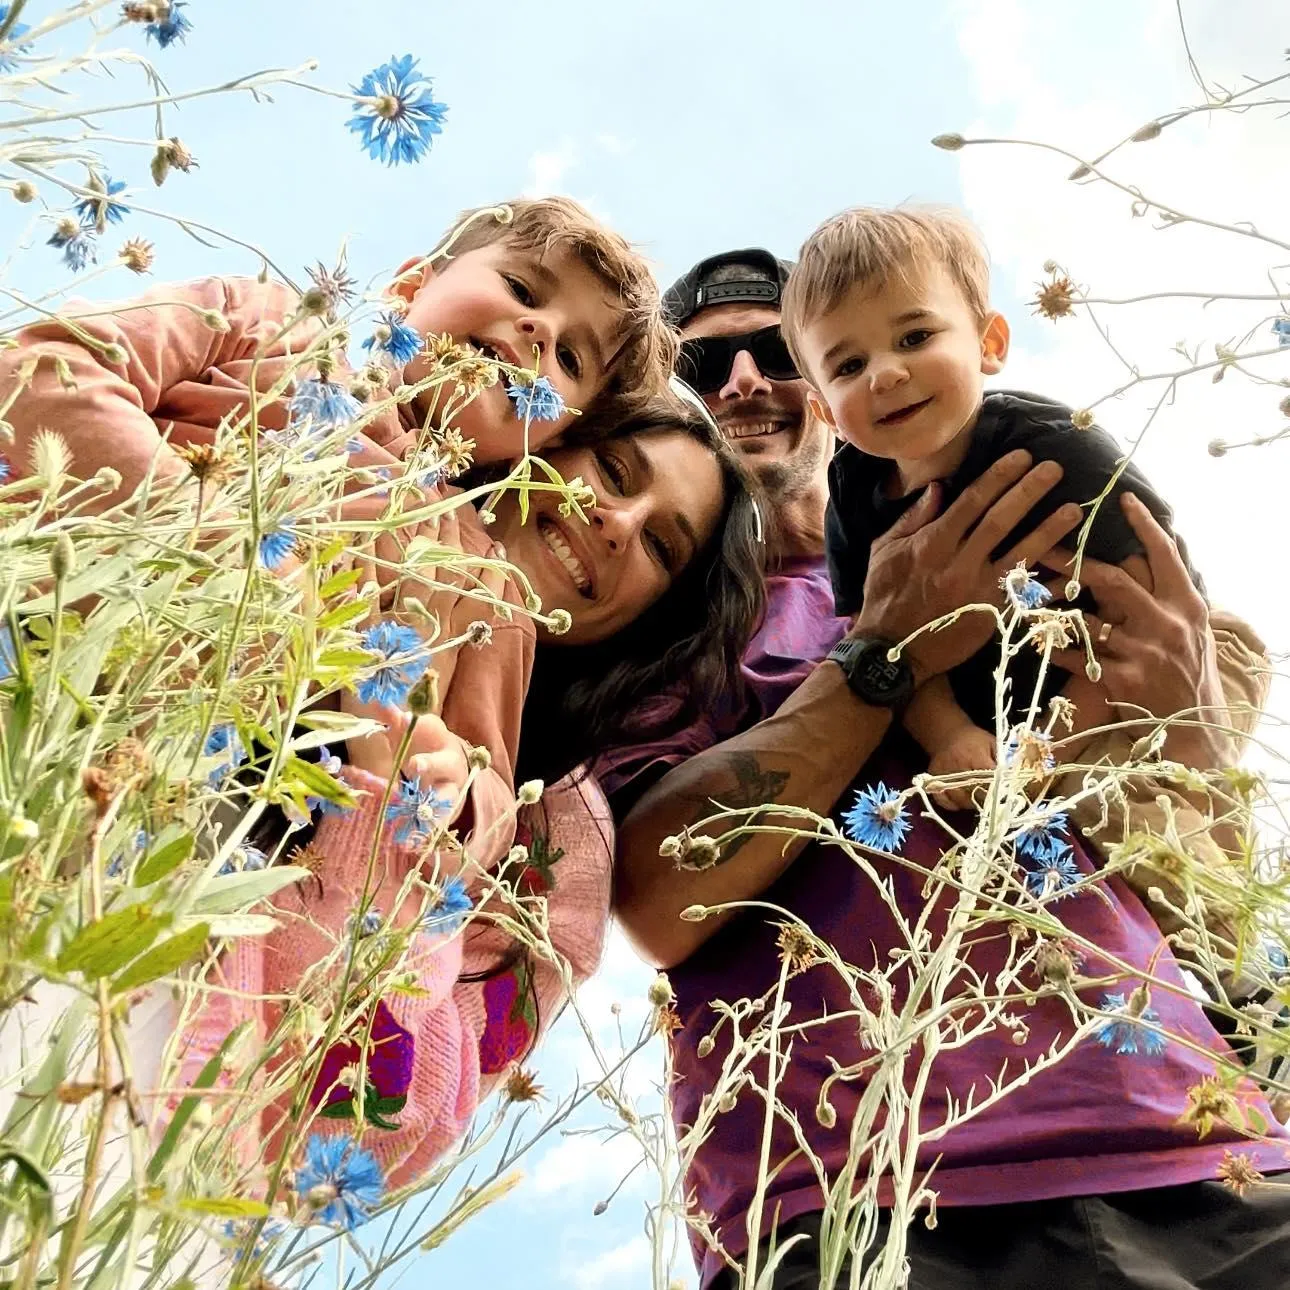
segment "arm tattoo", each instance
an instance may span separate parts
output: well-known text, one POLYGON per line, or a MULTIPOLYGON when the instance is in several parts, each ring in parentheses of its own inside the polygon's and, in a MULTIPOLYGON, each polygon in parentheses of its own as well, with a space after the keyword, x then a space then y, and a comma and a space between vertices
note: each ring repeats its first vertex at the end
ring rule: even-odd
MULTIPOLYGON (((746 752, 727 753, 727 762, 736 782, 718 792, 700 795, 691 794, 688 799, 696 805, 696 812, 687 827, 692 827, 710 816, 718 809, 745 809, 776 802, 790 777, 789 772, 763 769, 755 754, 746 752)), ((754 835, 746 833, 724 845, 718 864, 722 864, 733 858, 754 835)), ((752 812, 746 821, 751 824, 759 821, 760 813, 752 812)))

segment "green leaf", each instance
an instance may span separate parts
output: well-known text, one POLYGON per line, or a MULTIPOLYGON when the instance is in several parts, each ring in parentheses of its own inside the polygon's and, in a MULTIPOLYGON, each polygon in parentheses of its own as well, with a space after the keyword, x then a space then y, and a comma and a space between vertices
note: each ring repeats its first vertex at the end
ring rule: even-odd
POLYGON ((380 655, 374 652, 355 648, 333 647, 321 651, 318 657, 318 667, 332 670, 349 670, 374 665, 380 661, 380 655))
POLYGON ((194 925, 156 945, 138 958, 111 984, 115 993, 124 993, 174 972, 203 951, 209 937, 210 925, 203 922, 194 925))
POLYGON ((275 866, 262 870, 236 873, 215 878, 195 902, 191 913, 200 916, 211 914, 238 914, 290 884, 309 876, 308 869, 292 866, 275 866))
POLYGON ((353 621, 365 617, 371 610, 371 605, 365 600, 359 599, 343 603, 331 609, 319 617, 317 624, 320 629, 329 630, 342 627, 353 621))
POLYGON ((264 936, 276 930, 279 925, 279 921, 266 915, 250 914, 212 915, 208 920, 211 938, 236 938, 250 936, 264 936))
POLYGON ((186 1211, 226 1218, 258 1218, 267 1216, 270 1212, 268 1206, 262 1202, 234 1197, 193 1197, 179 1199, 179 1208, 186 1211))
MULTIPOLYGON (((174 1151, 201 1098, 189 1095, 180 1102, 161 1140, 148 1163, 147 1174, 148 1180, 153 1183, 157 1182, 174 1151)), ((198 1091, 211 1088, 215 1083, 223 1067, 224 1058, 252 1023, 246 1022, 229 1033, 214 1055, 209 1059, 192 1083, 193 1090, 198 1091)))
POLYGON ((364 570, 360 568, 355 568, 336 573, 324 581, 318 589, 319 596, 323 599, 329 599, 353 587, 360 579, 364 570))
POLYGON ((1264 1136, 1268 1135, 1269 1127, 1266 1118, 1255 1108, 1251 1106, 1247 1110, 1247 1115, 1249 1126, 1257 1135, 1264 1136))
POLYGON ((95 980, 115 972, 143 952, 172 921, 170 915, 154 916, 151 905, 139 904, 112 913, 82 928, 60 954, 56 962, 57 968, 63 972, 80 971, 88 980, 95 980))
POLYGON ((194 836, 190 833, 185 833, 148 853, 136 869, 133 882, 136 887, 146 886, 169 874, 191 856, 194 846, 194 836))
POLYGON ((293 779, 303 787, 308 795, 321 797, 346 807, 357 805, 357 799, 352 789, 329 775, 316 763, 293 756, 288 756, 284 769, 284 778, 293 779))
POLYGON ((309 733, 293 738, 291 742, 291 751, 296 753, 348 739, 356 739, 385 729, 384 723, 366 718, 354 718, 339 713, 333 714, 341 718, 339 722, 327 729, 313 730, 309 733))
POLYGON ((346 543, 344 537, 336 537, 315 553, 314 563, 320 568, 324 568, 341 555, 345 548, 346 543))

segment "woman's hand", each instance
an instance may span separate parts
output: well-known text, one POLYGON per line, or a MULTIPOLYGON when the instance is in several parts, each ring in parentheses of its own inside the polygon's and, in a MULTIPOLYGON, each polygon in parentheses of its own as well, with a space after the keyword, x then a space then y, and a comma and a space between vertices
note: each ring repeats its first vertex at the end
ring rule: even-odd
MULTIPOLYGON (((1003 457, 975 481, 937 518, 941 490, 935 483, 893 527, 873 543, 862 609, 851 634, 899 641, 938 618, 972 603, 1001 604, 1000 582, 1006 572, 1020 562, 1032 565, 1080 522, 1081 511, 1077 503, 1063 505, 998 560, 990 558, 993 551, 1061 477, 1061 466, 1048 460, 1030 468, 1031 454, 1018 450, 1003 457)), ((948 627, 918 636, 905 649, 918 683, 960 664, 983 646, 996 630, 995 619, 980 613, 965 615, 948 627)))
MULTIPOLYGON (((1192 582, 1174 542, 1137 498, 1126 493, 1120 499, 1125 515, 1145 550, 1150 582, 1143 584, 1139 560, 1120 567, 1085 558, 1080 567, 1080 581, 1092 591, 1100 612, 1084 615, 1102 670, 1101 682, 1111 702, 1125 705, 1120 714, 1124 719, 1145 711, 1160 719, 1183 713, 1196 720, 1226 724, 1225 705, 1207 604, 1192 582)), ((1169 757, 1195 769, 1213 769, 1232 762, 1231 740, 1221 730, 1182 725, 1170 727, 1165 748, 1169 757)), ((1072 650, 1053 655, 1053 662, 1073 672, 1083 672, 1083 652, 1072 650)), ((1043 563, 1056 571, 1073 568, 1071 553, 1057 550, 1044 557, 1043 563)))
POLYGON ((422 791, 433 788, 439 796, 451 802, 451 812, 442 820, 445 825, 456 819, 464 803, 469 768, 463 743, 438 716, 427 714, 416 720, 402 764, 396 765, 398 749, 413 719, 410 714, 392 706, 364 703, 349 691, 342 693, 341 710, 351 716, 372 719, 383 723, 384 729, 363 737, 347 739, 348 760, 354 766, 384 780, 393 779, 398 771, 417 781, 422 791))

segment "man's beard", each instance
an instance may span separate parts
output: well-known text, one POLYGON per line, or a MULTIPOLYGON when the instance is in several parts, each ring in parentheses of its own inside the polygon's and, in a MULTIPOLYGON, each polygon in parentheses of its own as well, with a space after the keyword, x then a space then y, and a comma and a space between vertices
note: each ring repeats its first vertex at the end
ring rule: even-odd
POLYGON ((829 452, 830 437, 819 423, 807 413, 798 432, 798 442, 793 452, 786 457, 763 461, 747 456, 744 461, 763 487, 769 501, 777 505, 789 502, 808 492, 817 478, 821 464, 829 452))

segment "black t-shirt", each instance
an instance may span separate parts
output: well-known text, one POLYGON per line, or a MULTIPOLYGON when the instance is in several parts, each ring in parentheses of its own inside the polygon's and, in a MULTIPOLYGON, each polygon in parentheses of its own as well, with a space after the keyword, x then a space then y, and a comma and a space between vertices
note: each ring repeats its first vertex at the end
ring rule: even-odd
MULTIPOLYGON (((998 391, 987 394, 971 435, 970 447, 961 465, 944 484, 946 506, 1002 456, 1020 447, 1030 451, 1035 461, 1055 460, 1064 468, 1063 477, 992 553, 997 558, 1065 503, 1073 501, 1086 506, 1102 494, 1124 456, 1118 444, 1102 429, 1076 430, 1071 421, 1071 408, 1040 396, 1022 392, 998 391)), ((826 549, 838 615, 854 615, 862 605, 871 544, 916 502, 922 490, 895 499, 884 495, 892 464, 844 443, 833 458, 829 473, 830 498, 826 518, 826 549)), ((1086 555, 1110 564, 1144 552, 1120 506, 1120 494, 1132 491, 1172 535, 1172 512, 1133 463, 1129 463, 1097 510, 1085 548, 1086 555)), ((956 699, 976 724, 994 728, 994 676, 1001 650, 996 639, 949 674, 956 699)), ((1009 668, 1013 698, 1028 704, 1038 677, 1039 656, 1028 648, 1017 654, 1009 668)), ((1070 674, 1050 667, 1043 691, 1044 702, 1060 691, 1070 674)), ((1204 590, 1180 539, 1179 550, 1197 587, 1204 590)), ((1096 609, 1091 596, 1085 591, 1075 603, 1081 609, 1096 609)), ((1073 547, 1078 528, 1066 544, 1073 547)))

